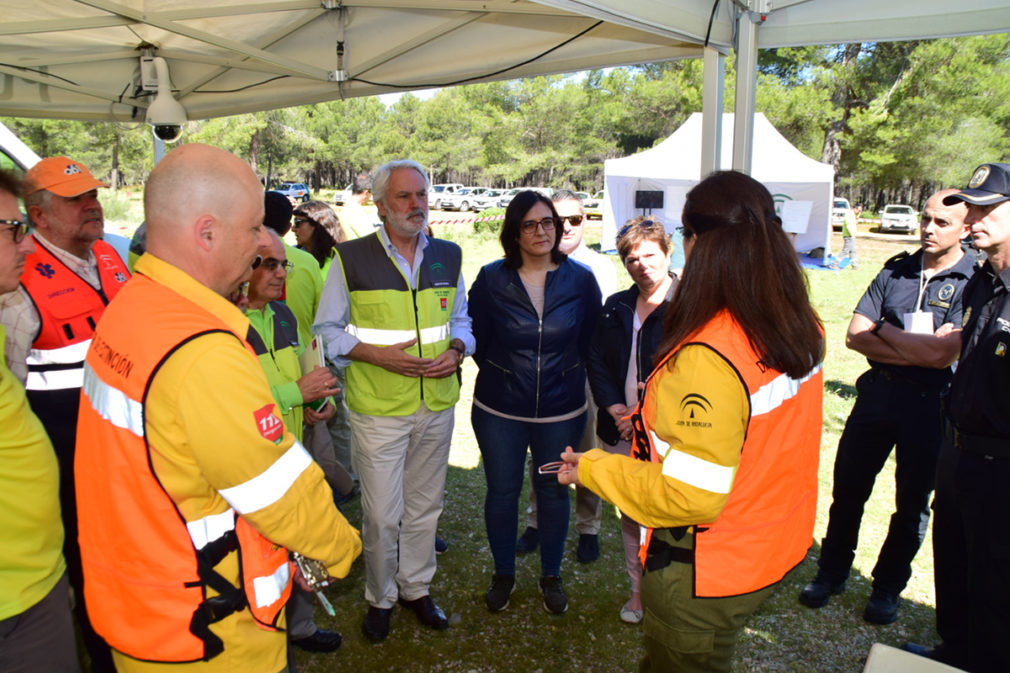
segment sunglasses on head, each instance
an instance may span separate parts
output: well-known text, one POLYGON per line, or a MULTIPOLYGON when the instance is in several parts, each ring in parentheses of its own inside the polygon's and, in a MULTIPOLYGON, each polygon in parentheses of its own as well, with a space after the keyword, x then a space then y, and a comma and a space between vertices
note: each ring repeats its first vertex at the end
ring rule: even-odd
POLYGON ((628 233, 632 229, 636 227, 643 229, 651 229, 656 226, 661 226, 651 220, 642 220, 644 221, 630 223, 621 228, 618 234, 618 238, 622 237, 628 233))

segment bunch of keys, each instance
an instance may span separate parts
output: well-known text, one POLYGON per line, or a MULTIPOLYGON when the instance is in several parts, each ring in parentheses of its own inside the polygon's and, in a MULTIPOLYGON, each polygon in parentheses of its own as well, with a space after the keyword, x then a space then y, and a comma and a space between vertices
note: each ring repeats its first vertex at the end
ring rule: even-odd
POLYGON ((309 586, 318 598, 327 613, 333 618, 337 615, 332 605, 320 589, 330 584, 330 577, 324 564, 320 561, 306 557, 296 552, 292 552, 292 558, 309 586))

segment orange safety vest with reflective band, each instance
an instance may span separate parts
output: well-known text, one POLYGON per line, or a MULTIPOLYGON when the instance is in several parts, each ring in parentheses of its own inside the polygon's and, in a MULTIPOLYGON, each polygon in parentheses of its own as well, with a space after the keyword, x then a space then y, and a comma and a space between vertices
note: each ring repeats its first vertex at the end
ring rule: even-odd
POLYGON ((182 345, 207 333, 224 332, 236 335, 222 321, 169 288, 137 274, 107 313, 87 353, 78 425, 78 440, 75 466, 81 553, 87 606, 92 624, 113 648, 137 659, 161 662, 188 662, 210 659, 224 650, 222 641, 207 627, 248 606, 260 626, 275 631, 291 589, 291 570, 286 549, 270 543, 229 507, 192 522, 185 520, 151 468, 145 421, 148 390, 160 366, 182 345), (241 584, 237 587, 213 569, 226 555, 240 553, 241 584))
MULTIPOLYGON (((739 465, 730 487, 727 503, 716 520, 694 525, 694 594, 698 597, 728 597, 757 591, 777 582, 804 559, 812 541, 817 501, 817 480, 822 411, 823 375, 820 362, 801 380, 763 366, 741 326, 724 310, 694 335, 677 346, 656 366, 634 415, 634 457, 662 463, 675 449, 650 431, 650 420, 663 413, 670 400, 659 400, 651 393, 653 379, 671 374, 667 365, 685 345, 700 345, 712 349, 735 369, 749 398, 749 417, 739 465)), ((640 555, 644 564, 652 529, 648 530, 640 555)))
POLYGON ((101 287, 97 290, 69 268, 46 248, 44 243, 33 237, 36 251, 27 256, 21 280, 31 298, 40 318, 41 325, 27 358, 28 370, 26 389, 30 391, 41 391, 80 388, 83 363, 89 340, 106 306, 130 277, 130 272, 112 247, 103 241, 96 241, 92 249, 96 257, 101 287))

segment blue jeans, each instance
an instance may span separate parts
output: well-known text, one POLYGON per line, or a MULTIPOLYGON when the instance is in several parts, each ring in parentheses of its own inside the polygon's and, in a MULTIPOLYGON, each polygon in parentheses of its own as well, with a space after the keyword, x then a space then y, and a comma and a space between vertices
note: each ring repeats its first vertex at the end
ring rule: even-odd
MULTIPOLYGON (((554 423, 532 423, 502 418, 474 406, 470 417, 482 456, 487 486, 485 502, 485 523, 497 574, 514 575, 519 511, 519 499, 525 474, 526 451, 529 447, 535 466, 558 460, 566 446, 578 447, 585 424, 585 413, 572 419, 554 423)), ((569 521, 569 502, 568 487, 560 485, 555 474, 543 475, 536 473, 533 481, 538 503, 537 520, 541 546, 541 576, 559 576, 569 521)))

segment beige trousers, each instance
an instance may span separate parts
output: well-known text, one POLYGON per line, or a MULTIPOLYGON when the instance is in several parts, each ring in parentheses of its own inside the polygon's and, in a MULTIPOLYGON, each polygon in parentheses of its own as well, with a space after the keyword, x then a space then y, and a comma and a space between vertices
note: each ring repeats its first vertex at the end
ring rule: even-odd
POLYGON ((371 416, 350 411, 352 458, 359 480, 362 502, 362 523, 361 528, 366 575, 365 597, 370 605, 381 608, 393 607, 399 597, 412 601, 427 594, 436 569, 434 545, 437 523, 442 510, 450 443, 454 421, 454 408, 433 412, 423 403, 415 413, 405 416, 371 416))

